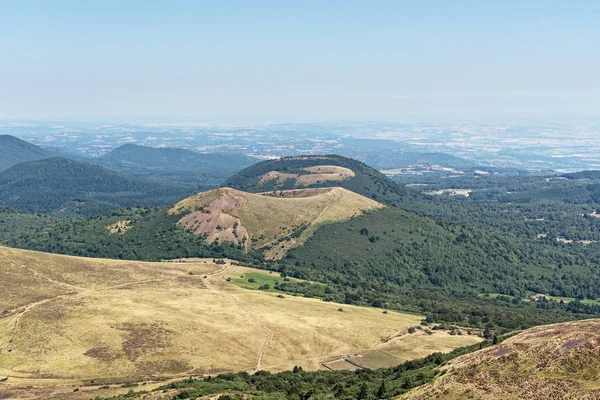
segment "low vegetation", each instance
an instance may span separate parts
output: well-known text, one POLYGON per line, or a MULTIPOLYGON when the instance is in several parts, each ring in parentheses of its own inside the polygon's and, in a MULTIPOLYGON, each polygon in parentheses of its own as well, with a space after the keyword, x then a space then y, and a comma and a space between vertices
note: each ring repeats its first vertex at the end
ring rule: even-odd
POLYGON ((525 398, 572 399, 597 398, 600 390, 597 380, 597 372, 600 367, 600 347, 598 346, 597 333, 600 328, 600 320, 583 321, 532 328, 518 334, 491 348, 479 351, 453 359, 439 369, 439 375, 434 381, 408 393, 401 399, 460 399, 471 398, 488 399, 525 398))

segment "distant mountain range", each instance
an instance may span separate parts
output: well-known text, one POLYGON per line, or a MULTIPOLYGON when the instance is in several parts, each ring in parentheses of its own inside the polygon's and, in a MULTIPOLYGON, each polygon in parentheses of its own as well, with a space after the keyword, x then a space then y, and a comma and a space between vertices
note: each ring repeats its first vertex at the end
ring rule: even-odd
POLYGON ((153 148, 128 144, 119 147, 99 158, 80 158, 62 157, 56 153, 12 136, 0 136, 0 205, 13 207, 33 212, 56 213, 73 216, 88 216, 101 214, 118 207, 141 206, 163 206, 171 204, 198 191, 217 187, 233 174, 259 160, 241 155, 219 154, 203 154, 183 149, 165 148, 153 148))
POLYGON ((118 207, 153 205, 167 205, 190 194, 192 190, 186 186, 164 183, 159 183, 125 175, 96 165, 76 161, 60 157, 56 157, 20 163, 0 172, 0 204, 30 211, 46 213, 50 212, 68 215, 97 215, 118 207))
POLYGON ((416 165, 431 166, 435 165, 455 169, 471 169, 479 166, 476 162, 444 153, 427 153, 405 152, 398 152, 393 154, 385 153, 373 153, 364 157, 364 162, 379 169, 396 168, 403 168, 416 165))
POLYGON ((218 186, 233 174, 246 167, 259 161, 258 159, 236 154, 221 154, 217 153, 205 154, 178 148, 155 148, 130 144, 125 144, 98 158, 91 161, 104 167, 131 175, 144 178, 189 184, 195 185, 204 189, 218 186))
POLYGON ((42 148, 38 146, 9 135, 0 135, 0 171, 6 170, 12 166, 22 162, 33 161, 57 156, 57 154, 51 151, 42 148))

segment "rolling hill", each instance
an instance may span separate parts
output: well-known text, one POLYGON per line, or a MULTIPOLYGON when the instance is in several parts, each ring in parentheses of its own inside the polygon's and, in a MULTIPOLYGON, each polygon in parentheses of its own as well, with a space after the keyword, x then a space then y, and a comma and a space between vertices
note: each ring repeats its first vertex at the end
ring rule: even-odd
POLYGON ((420 324, 420 316, 345 305, 342 313, 336 304, 241 287, 233 280, 272 279, 273 275, 267 272, 204 259, 165 263, 152 263, 62 256, 0 247, 0 278, 3 288, 0 304, 0 379, 8 378, 8 383, 0 384, 0 396, 19 394, 18 386, 32 395, 38 390, 39 397, 45 398, 63 384, 72 393, 73 386, 92 381, 99 385, 235 371, 286 370, 297 364, 308 370, 325 369, 321 363, 347 369, 357 368, 340 356, 352 355, 358 363, 370 363, 374 366, 400 363, 408 359, 422 357, 436 350, 447 351, 482 340, 473 335, 454 336, 442 331, 427 336, 424 332, 406 334, 407 328, 420 324), (35 381, 37 387, 26 386, 35 381))
POLYGON ((170 204, 192 193, 189 188, 172 184, 162 184, 124 175, 95 165, 57 157, 17 164, 0 173, 0 205, 18 208, 34 212, 57 213, 82 216, 97 215, 118 207, 143 206, 149 205, 154 206, 170 204))
POLYGON ((224 185, 230 187, 254 193, 281 190, 338 186, 388 205, 399 206, 420 195, 398 185, 392 180, 375 169, 355 160, 335 155, 325 155, 323 156, 297 156, 265 161, 251 166, 242 170, 227 180, 224 185))
POLYGON ((433 382, 418 388, 399 398, 409 400, 426 399, 464 399, 468 398, 485 400, 508 399, 600 399, 600 386, 598 382, 598 371, 600 367, 600 319, 535 327, 522 332, 493 347, 459 357, 450 361, 439 369, 440 374, 433 382))
POLYGON ((176 182, 193 185, 195 190, 199 190, 219 186, 229 177, 240 170, 257 162, 257 159, 236 154, 221 154, 217 153, 205 154, 178 148, 156 148, 130 144, 125 144, 96 159, 90 161, 104 167, 138 177, 155 180, 171 182, 176 182))
POLYGON ((0 171, 6 170, 12 166, 24 162, 33 161, 58 156, 54 153, 35 145, 22 140, 10 135, 0 135, 0 171))
POLYGON ((274 259, 282 258, 288 250, 304 243, 321 224, 344 221, 363 214, 367 211, 381 209, 384 205, 342 188, 333 187, 318 189, 301 189, 255 194, 229 188, 223 188, 197 194, 180 202, 170 209, 170 214, 182 214, 178 224, 197 234, 206 235, 207 243, 220 242, 232 242, 242 246, 245 250, 254 250, 263 249, 267 258, 274 259))
POLYGON ((430 166, 435 165, 441 166, 446 168, 461 169, 472 169, 478 166, 476 162, 444 153, 428 153, 406 152, 387 153, 383 152, 374 152, 365 157, 365 163, 369 164, 381 169, 389 169, 413 166, 418 165, 430 166))

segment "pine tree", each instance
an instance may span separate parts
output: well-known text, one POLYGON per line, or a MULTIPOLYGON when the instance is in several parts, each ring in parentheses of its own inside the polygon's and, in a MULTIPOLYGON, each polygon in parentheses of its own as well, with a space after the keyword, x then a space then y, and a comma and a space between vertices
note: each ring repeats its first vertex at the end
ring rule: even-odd
POLYGON ((377 398, 381 399, 384 398, 385 398, 386 391, 385 380, 381 379, 381 384, 377 392, 377 398))
POLYGON ((365 381, 362 385, 361 385, 359 393, 357 398, 360 399, 366 399, 368 396, 368 387, 365 381))

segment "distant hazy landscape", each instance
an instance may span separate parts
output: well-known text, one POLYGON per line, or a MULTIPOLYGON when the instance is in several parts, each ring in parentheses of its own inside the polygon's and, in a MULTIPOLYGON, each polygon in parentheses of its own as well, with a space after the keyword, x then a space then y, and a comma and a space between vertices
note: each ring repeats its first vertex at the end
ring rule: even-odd
POLYGON ((99 157, 126 143, 155 147, 171 147, 188 149, 206 153, 233 153, 263 159, 302 154, 338 154, 358 159, 379 168, 388 169, 412 164, 416 153, 443 153, 462 158, 480 166, 538 171, 543 170, 567 171, 600 168, 600 124, 593 121, 512 123, 454 123, 416 124, 360 122, 322 123, 235 124, 182 122, 172 123, 119 123, 56 121, 36 121, 2 120, 0 124, 3 133, 14 135, 49 149, 74 156, 85 157, 99 157))

